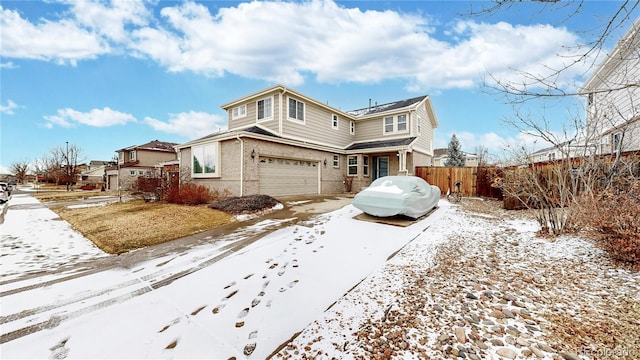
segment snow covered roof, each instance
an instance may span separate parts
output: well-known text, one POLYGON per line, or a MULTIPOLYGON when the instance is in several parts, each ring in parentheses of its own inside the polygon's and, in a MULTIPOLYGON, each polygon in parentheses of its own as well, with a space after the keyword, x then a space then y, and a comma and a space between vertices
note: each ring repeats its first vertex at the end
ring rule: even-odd
POLYGON ((412 98, 379 105, 371 106, 366 108, 349 111, 346 112, 357 117, 378 113, 388 111, 400 109, 412 106, 421 102, 428 96, 425 95, 421 96, 412 98))

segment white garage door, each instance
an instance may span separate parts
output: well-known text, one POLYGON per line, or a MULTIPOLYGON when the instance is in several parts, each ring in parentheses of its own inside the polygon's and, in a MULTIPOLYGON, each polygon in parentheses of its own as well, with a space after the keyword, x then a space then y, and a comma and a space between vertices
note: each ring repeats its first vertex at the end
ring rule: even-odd
POLYGON ((274 196, 300 195, 311 194, 318 194, 318 184, 319 172, 318 163, 314 161, 294 160, 265 157, 261 157, 259 164, 259 193, 274 196))

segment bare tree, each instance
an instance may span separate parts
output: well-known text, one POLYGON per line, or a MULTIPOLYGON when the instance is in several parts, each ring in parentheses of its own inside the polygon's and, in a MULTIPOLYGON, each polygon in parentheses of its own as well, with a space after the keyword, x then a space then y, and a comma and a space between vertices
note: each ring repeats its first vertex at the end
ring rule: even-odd
POLYGON ((487 166, 489 162, 489 155, 488 148, 484 146, 480 145, 479 145, 475 147, 475 152, 478 159, 478 166, 487 166))
POLYGON ((10 165, 10 169, 19 183, 24 183, 30 166, 29 161, 25 160, 21 160, 23 161, 18 161, 14 162, 10 165))
MULTIPOLYGON (((506 122, 521 132, 537 138, 543 143, 548 144, 546 164, 542 165, 534 152, 524 148, 512 149, 512 163, 519 164, 505 171, 503 190, 506 198, 515 199, 524 207, 533 209, 544 232, 556 235, 572 227, 574 213, 581 212, 574 207, 581 203, 580 198, 588 195, 594 202, 602 192, 615 193, 625 188, 629 175, 638 170, 631 164, 638 161, 620 155, 640 147, 629 140, 640 137, 640 109, 638 105, 640 93, 640 3, 636 1, 621 1, 610 14, 601 14, 600 18, 582 22, 590 27, 580 34, 585 41, 580 47, 566 50, 572 56, 564 58, 563 66, 556 68, 547 67, 546 72, 534 73, 519 69, 512 69, 520 75, 520 81, 504 80, 490 74, 485 84, 486 93, 502 96, 503 101, 514 106, 513 116, 506 122), (546 106, 556 105, 563 99, 579 99, 587 99, 587 111, 582 110, 565 121, 561 130, 556 130, 560 119, 550 119, 545 114, 546 106), (582 68, 583 75, 588 71, 596 71, 585 84, 567 82, 565 74, 582 68), (604 48, 612 40, 617 41, 613 51, 605 55, 604 48), (630 29, 619 41, 620 33, 630 25, 630 29), (537 114, 524 110, 526 106, 537 109, 537 114)), ((554 1, 540 1, 535 4, 527 4, 528 8, 535 8, 537 17, 550 13, 552 19, 559 19, 555 25, 581 17, 584 7, 590 5, 585 1, 564 2, 554 1)), ((515 1, 497 0, 471 14, 491 16, 502 11, 509 11, 524 4, 515 1)))
POLYGON ((76 145, 67 143, 63 146, 51 148, 48 153, 41 158, 36 160, 34 165, 36 172, 41 173, 46 175, 48 181, 52 181, 58 184, 67 184, 67 190, 71 190, 71 186, 75 181, 76 176, 79 172, 78 166, 84 159, 83 150, 76 145))

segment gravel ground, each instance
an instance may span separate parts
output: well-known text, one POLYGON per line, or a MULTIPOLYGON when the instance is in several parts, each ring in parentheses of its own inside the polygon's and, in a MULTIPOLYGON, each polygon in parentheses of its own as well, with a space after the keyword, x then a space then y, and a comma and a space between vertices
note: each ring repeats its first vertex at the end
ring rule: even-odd
POLYGON ((428 239, 412 242, 385 265, 381 271, 367 278, 325 313, 325 318, 312 324, 276 354, 274 358, 346 358, 369 359, 405 358, 426 359, 466 358, 475 359, 640 359, 640 275, 611 260, 588 240, 577 236, 548 239, 534 236, 538 226, 526 211, 503 211, 500 202, 477 199, 463 199, 462 205, 448 209, 454 213, 428 232, 435 234, 428 239))

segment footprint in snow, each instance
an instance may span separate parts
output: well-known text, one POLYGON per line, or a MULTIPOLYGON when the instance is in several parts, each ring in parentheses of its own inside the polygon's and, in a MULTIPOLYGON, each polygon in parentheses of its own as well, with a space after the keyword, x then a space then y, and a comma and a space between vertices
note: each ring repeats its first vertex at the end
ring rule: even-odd
POLYGON ((243 318, 247 316, 249 312, 250 308, 245 308, 238 314, 238 318, 243 318))
POLYGON ((256 306, 261 302, 262 298, 265 294, 265 292, 264 291, 260 291, 262 292, 258 293, 257 297, 252 300, 251 307, 255 307, 256 306))
POLYGON ((68 337, 57 344, 50 348, 51 353, 50 358, 51 359, 64 359, 68 356, 69 352, 69 349, 65 346, 69 339, 68 337))
POLYGON ((237 284, 235 283, 237 282, 233 281, 231 282, 224 287, 224 289, 227 289, 237 284))

